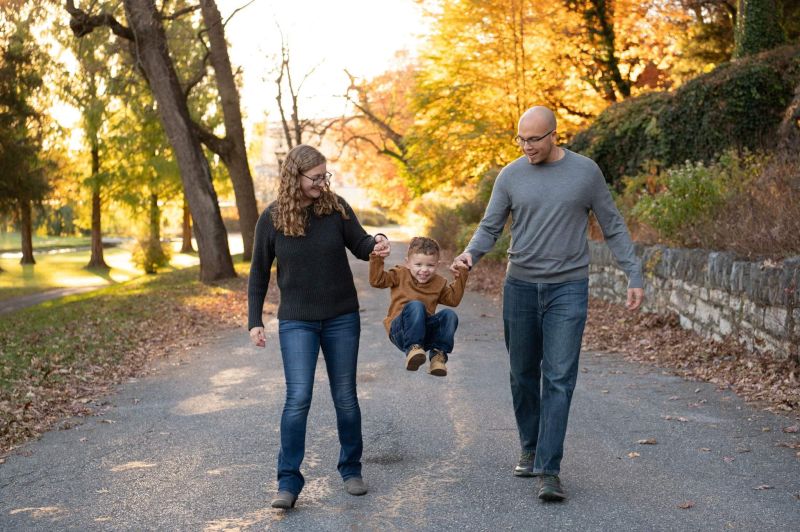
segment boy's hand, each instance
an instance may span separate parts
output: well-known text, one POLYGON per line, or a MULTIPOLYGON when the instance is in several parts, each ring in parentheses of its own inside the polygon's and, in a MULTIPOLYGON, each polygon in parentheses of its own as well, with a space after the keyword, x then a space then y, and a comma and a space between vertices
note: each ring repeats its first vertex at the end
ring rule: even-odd
POLYGON ((391 252, 391 247, 389 241, 384 235, 380 234, 375 236, 375 245, 372 252, 373 255, 379 256, 384 258, 389 256, 391 252))
POLYGON ((473 262, 472 257, 470 253, 465 252, 454 258, 453 262, 450 267, 451 273, 452 271, 454 275, 458 276, 458 268, 465 268, 469 270, 471 269, 473 262))
POLYGON ((466 274, 469 270, 469 268, 461 263, 455 264, 457 263, 454 263, 455 269, 453 270, 453 274, 454 278, 458 279, 463 274, 461 273, 466 274))

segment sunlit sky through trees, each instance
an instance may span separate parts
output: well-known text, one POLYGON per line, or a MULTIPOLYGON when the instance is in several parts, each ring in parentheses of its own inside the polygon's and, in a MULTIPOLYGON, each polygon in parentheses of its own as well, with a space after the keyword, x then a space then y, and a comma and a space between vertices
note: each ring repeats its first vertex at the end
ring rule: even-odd
MULTIPOLYGON (((344 93, 349 83, 344 68, 358 77, 372 77, 390 68, 395 54, 403 49, 413 55, 426 26, 420 6, 412 0, 267 0, 219 0, 217 4, 225 20, 238 9, 226 26, 226 36, 229 42, 229 51, 234 68, 241 67, 243 75, 240 95, 246 128, 265 120, 278 121, 275 81, 280 60, 281 32, 290 49, 292 74, 298 84, 307 73, 313 71, 301 90, 300 112, 303 117, 328 117, 341 115, 345 108, 344 93)), ((75 109, 54 109, 54 114, 62 125, 72 128, 77 125, 78 115, 75 109)), ((79 147, 81 140, 80 131, 76 129, 71 144, 79 147)))
MULTIPOLYGON (((269 113, 270 120, 278 120, 275 98, 275 69, 279 63, 282 31, 290 49, 293 78, 299 82, 305 74, 315 69, 301 91, 301 114, 306 117, 324 117, 340 115, 345 105, 341 97, 348 84, 345 68, 358 77, 372 77, 390 68, 395 52, 402 49, 414 53, 418 36, 425 31, 422 10, 413 0, 254 0, 231 19, 226 28, 233 63, 243 68, 242 106, 248 123, 263 120, 264 112, 269 113)), ((217 3, 225 19, 235 10, 247 4, 247 0, 222 0, 217 3)))

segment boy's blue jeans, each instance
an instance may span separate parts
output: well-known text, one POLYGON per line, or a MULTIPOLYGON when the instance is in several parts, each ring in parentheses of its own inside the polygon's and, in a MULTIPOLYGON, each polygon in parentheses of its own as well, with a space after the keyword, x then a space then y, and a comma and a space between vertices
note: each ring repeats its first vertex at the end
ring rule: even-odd
POLYGON ((522 449, 526 451, 535 451, 533 474, 559 475, 571 399, 577 378, 579 356, 588 307, 588 279, 553 284, 524 282, 507 276, 504 287, 503 312, 505 340, 510 359, 510 380, 513 403, 522 449))
POLYGON ((280 442, 277 471, 279 491, 286 491, 298 495, 304 486, 304 478, 299 469, 304 457, 307 417, 312 397, 315 370, 320 347, 324 355, 337 421, 338 434, 341 447, 338 464, 338 469, 343 479, 361 476, 362 437, 361 426, 361 416, 356 389, 356 371, 360 329, 360 314, 356 312, 321 321, 279 320, 279 337, 286 384, 286 399, 281 419, 280 442))
POLYGON ((412 345, 416 344, 421 346, 427 351, 431 351, 430 357, 434 356, 432 350, 437 349, 443 352, 446 360, 448 353, 452 352, 454 345, 454 337, 458 324, 458 318, 455 312, 449 309, 443 309, 428 317, 424 304, 419 301, 412 301, 404 306, 400 314, 391 321, 389 340, 404 353, 408 353, 412 345))

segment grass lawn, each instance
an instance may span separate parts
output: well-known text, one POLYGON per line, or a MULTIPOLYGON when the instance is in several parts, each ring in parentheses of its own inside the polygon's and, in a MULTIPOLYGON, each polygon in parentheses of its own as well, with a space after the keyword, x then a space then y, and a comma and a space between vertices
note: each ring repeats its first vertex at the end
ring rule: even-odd
MULTIPOLYGON (((91 246, 90 237, 70 236, 71 237, 41 236, 34 235, 32 239, 34 250, 75 247, 84 246, 91 246)), ((21 238, 19 232, 9 232, 11 233, 2 232, 0 235, 0 252, 12 252, 21 250, 21 238)))
MULTIPOLYGON (((48 254, 36 254, 36 265, 19 265, 19 258, 10 258, 0 259, 0 300, 43 291, 55 288, 112 285, 128 281, 145 273, 132 263, 130 250, 122 247, 105 249, 104 254, 106 263, 110 266, 109 270, 90 270, 85 268, 90 256, 90 250, 48 254)), ((169 266, 161 271, 168 272, 196 265, 199 261, 196 255, 181 254, 175 251, 169 266)))
POLYGON ((246 324, 246 274, 249 268, 238 256, 234 260, 239 277, 212 285, 200 284, 197 266, 146 276, 88 293, 61 298, 5 315, 0 319, 0 455, 13 446, 48 429, 57 419, 86 412, 86 403, 107 385, 139 372, 148 360, 178 346, 197 345, 205 335, 221 328, 242 327, 246 324))

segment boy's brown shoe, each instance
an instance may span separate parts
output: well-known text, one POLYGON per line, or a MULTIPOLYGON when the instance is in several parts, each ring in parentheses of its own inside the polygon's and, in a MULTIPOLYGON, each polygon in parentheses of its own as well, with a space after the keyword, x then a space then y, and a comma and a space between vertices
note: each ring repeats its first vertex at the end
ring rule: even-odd
POLYGON ((434 355, 430 361, 430 369, 429 371, 431 375, 438 376, 442 377, 447 375, 446 360, 444 353, 438 350, 434 350, 434 355))
POLYGON ((406 360, 406 369, 410 371, 417 371, 420 366, 423 365, 426 359, 426 354, 424 350, 420 345, 415 344, 411 346, 411 347, 407 355, 406 360))

